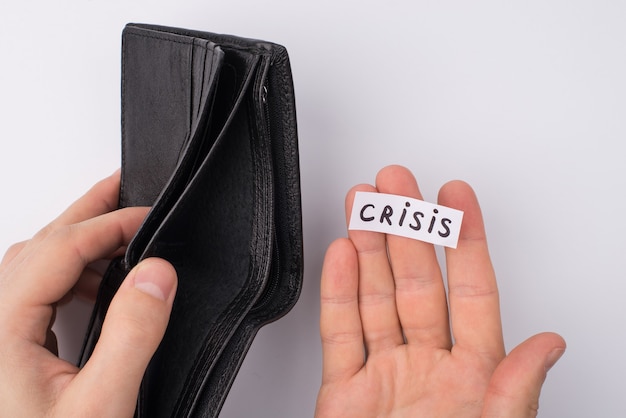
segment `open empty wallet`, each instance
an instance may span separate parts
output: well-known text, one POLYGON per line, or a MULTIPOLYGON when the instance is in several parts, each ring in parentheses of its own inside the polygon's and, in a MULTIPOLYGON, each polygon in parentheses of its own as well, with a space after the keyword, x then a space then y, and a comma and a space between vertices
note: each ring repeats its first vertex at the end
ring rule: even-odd
POLYGON ((146 372, 139 393, 136 417, 217 417, 242 361, 260 327, 286 314, 295 303, 301 290, 303 265, 300 185, 294 92, 287 50, 278 44, 224 35, 149 25, 130 24, 124 29, 122 43, 122 174, 119 207, 149 206, 153 207, 122 257, 111 262, 103 279, 78 364, 85 365, 96 344, 109 303, 127 273, 142 259, 155 256, 171 261, 178 274, 179 285, 167 331, 146 372))

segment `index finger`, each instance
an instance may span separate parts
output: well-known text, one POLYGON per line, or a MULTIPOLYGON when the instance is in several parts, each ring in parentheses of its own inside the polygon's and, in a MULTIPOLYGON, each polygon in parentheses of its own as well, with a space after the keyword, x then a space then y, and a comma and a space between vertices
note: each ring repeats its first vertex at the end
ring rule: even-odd
POLYGON ((119 204, 120 170, 118 169, 111 175, 99 181, 93 186, 81 197, 72 204, 46 227, 42 230, 43 232, 52 230, 56 227, 68 225, 80 222, 117 209, 119 204))
POLYGON ((13 245, 7 252, 0 265, 0 272, 7 270, 10 263, 18 264, 32 251, 36 251, 39 244, 43 239, 57 229, 61 227, 84 221, 91 218, 110 212, 117 209, 118 205, 120 181, 120 171, 118 170, 110 176, 100 181, 90 188, 85 194, 66 209, 63 213, 42 229, 30 240, 13 245))
POLYGON ((121 247, 128 245, 147 213, 148 208, 127 208, 108 213, 76 224, 58 228, 43 239, 34 251, 28 251, 23 261, 8 273, 12 277, 2 277, 3 286, 2 299, 5 306, 21 307, 50 305, 64 296, 75 283, 87 264, 110 255, 121 247))

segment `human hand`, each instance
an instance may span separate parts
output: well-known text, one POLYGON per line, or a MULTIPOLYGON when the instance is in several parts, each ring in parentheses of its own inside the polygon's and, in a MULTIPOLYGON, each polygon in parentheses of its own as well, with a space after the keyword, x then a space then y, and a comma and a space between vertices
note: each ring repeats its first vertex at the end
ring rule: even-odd
POLYGON ((55 338, 51 330, 56 304, 73 293, 92 292, 98 276, 88 265, 97 260, 121 254, 147 213, 147 208, 131 208, 116 210, 119 186, 119 172, 96 185, 55 220, 28 241, 14 245, 7 252, 0 266, 0 415, 14 417, 69 417, 74 416, 133 417, 139 386, 147 365, 163 336, 169 317, 177 284, 176 273, 170 264, 160 259, 146 259, 129 273, 110 305, 100 339, 92 356, 82 370, 57 357, 55 338))
MULTIPOLYGON (((447 299, 441 271, 432 245, 401 237, 365 231, 349 230, 349 239, 338 239, 328 248, 322 273, 320 323, 323 353, 322 385, 317 400, 316 417, 534 417, 537 413, 539 394, 548 369, 556 362, 565 350, 565 341, 555 333, 543 333, 526 340, 506 356, 502 335, 496 279, 489 257, 482 217, 474 192, 466 183, 455 181, 443 186, 439 194, 439 204, 465 211, 457 249, 445 249, 448 287, 447 299)), ((355 191, 374 191, 422 199, 415 178, 406 168, 391 165, 377 173, 376 186, 358 185, 347 194, 346 207, 348 219, 355 191)))

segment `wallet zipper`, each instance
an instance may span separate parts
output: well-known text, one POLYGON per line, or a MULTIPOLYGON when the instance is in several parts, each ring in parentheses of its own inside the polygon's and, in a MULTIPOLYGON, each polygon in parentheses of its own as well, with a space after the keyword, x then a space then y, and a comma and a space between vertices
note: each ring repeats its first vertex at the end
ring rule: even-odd
POLYGON ((267 99, 268 95, 267 80, 265 80, 265 81, 262 88, 261 100, 263 104, 263 108, 265 120, 265 127, 267 131, 268 139, 269 137, 271 141, 270 121, 269 106, 267 99))
MULTIPOLYGON (((278 249, 278 245, 275 225, 273 228, 273 237, 272 242, 273 246, 272 253, 272 257, 267 285, 251 310, 251 312, 257 312, 261 310, 267 302, 271 300, 276 292, 278 285, 278 280, 280 273, 280 259, 278 249)), ((264 117, 266 134, 271 142, 271 135, 270 131, 271 122, 268 99, 268 81, 265 77, 261 90, 261 99, 264 117)))
POLYGON ((277 238, 274 232, 272 255, 272 259, 267 285, 255 303, 250 312, 253 313, 257 313, 263 310, 266 304, 272 300, 278 288, 280 273, 280 258, 277 243, 277 238))

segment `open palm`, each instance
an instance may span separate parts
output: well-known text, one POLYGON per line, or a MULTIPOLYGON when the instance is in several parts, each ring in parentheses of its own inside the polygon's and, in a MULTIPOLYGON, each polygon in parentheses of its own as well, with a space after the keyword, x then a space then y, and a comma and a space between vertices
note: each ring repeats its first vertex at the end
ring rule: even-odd
MULTIPOLYGON (((527 340, 506 356, 502 337, 497 286, 488 251, 480 208, 473 191, 466 183, 456 181, 446 184, 440 191, 438 203, 465 211, 459 243, 456 249, 446 249, 447 292, 433 245, 401 237, 366 231, 349 231, 349 237, 335 241, 328 249, 322 274, 321 297, 321 331, 323 351, 323 379, 317 403, 316 416, 321 417, 536 417, 539 393, 547 371, 566 349, 561 337, 552 333, 539 334, 527 340)), ((391 166, 379 171, 375 185, 357 185, 347 194, 346 209, 350 213, 355 191, 389 193, 422 199, 413 174, 403 167, 391 166)))

